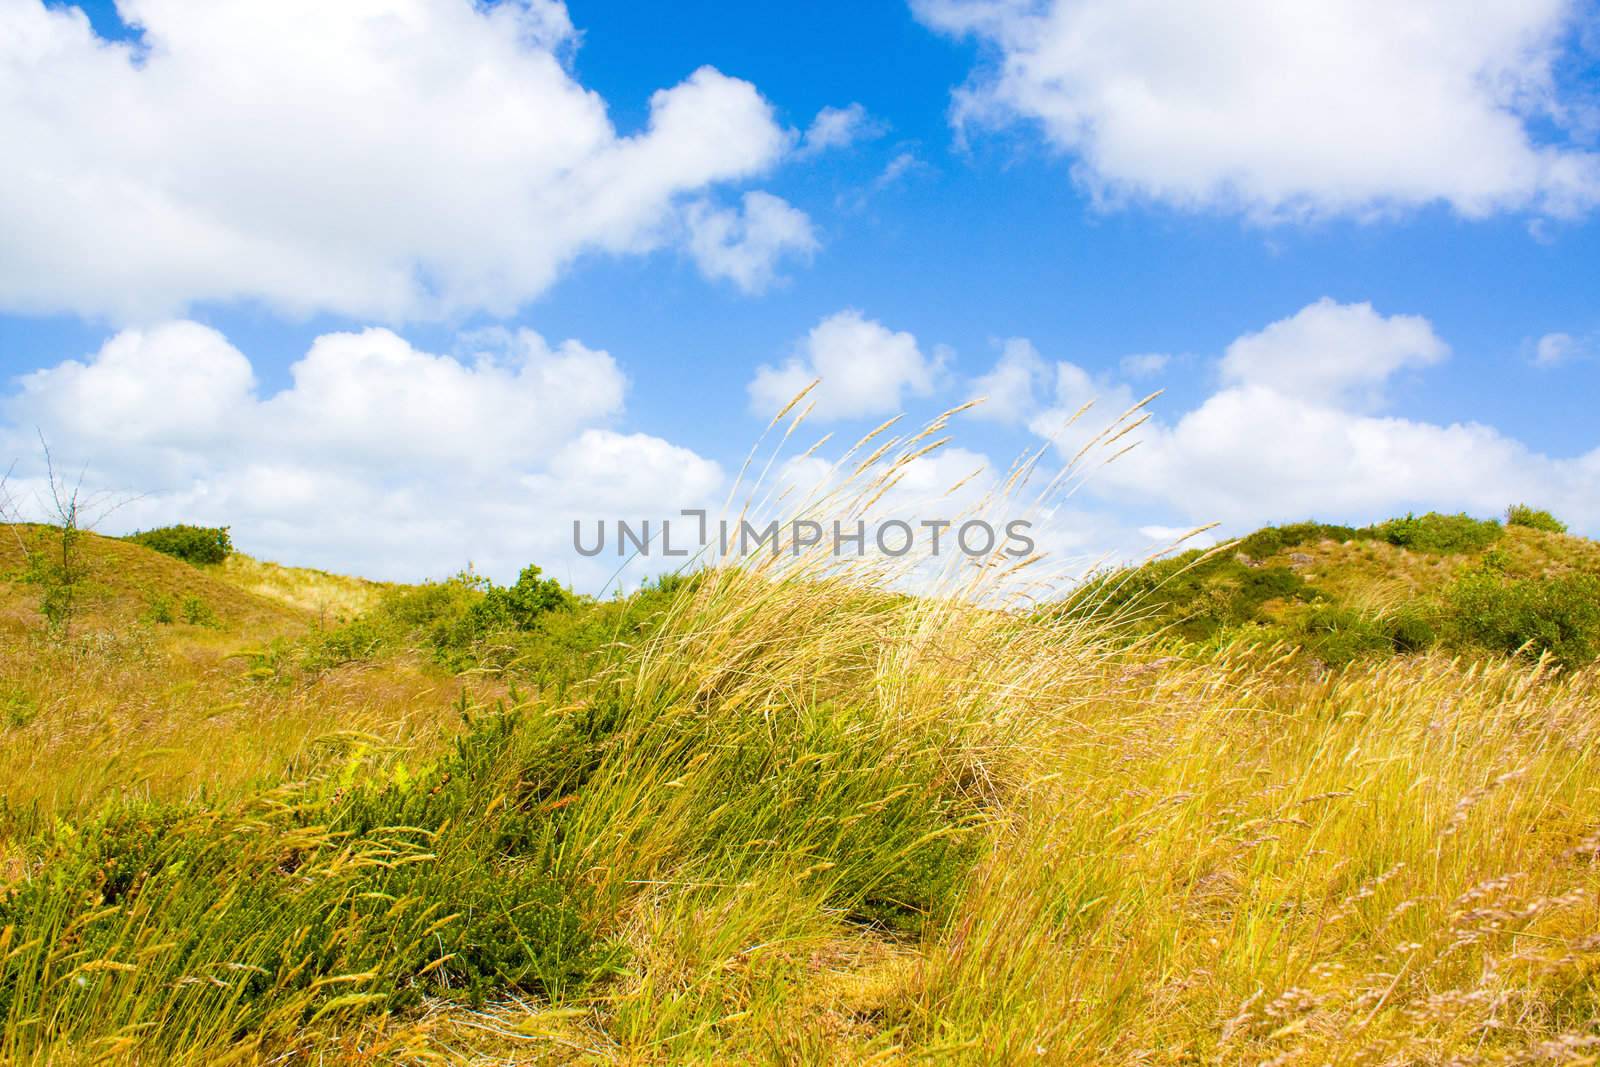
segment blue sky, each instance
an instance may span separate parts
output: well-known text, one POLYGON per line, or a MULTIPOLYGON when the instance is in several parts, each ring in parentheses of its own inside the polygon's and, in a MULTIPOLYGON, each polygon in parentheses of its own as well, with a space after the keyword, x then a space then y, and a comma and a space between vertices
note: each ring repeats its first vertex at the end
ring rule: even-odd
MULTIPOLYGON (((820 406, 817 427, 844 435, 878 423, 891 400, 924 417, 971 396, 1013 338, 1028 340, 1032 391, 1010 417, 967 420, 958 445, 998 467, 1045 440, 1041 415, 1076 398, 1065 362, 1109 402, 1161 388, 1148 462, 1073 505, 1085 533, 1063 547, 1133 552, 1144 529, 1222 520, 1228 529, 1306 517, 1365 521, 1412 507, 1495 510, 1526 495, 1600 534, 1600 438, 1590 409, 1600 392, 1600 91, 1593 4, 1497 3, 1471 27, 1448 3, 1418 7, 1443 59, 1385 64, 1372 56, 1418 54, 1383 9, 1349 0, 1331 27, 1290 26, 1268 5, 1240 1, 1106 17, 1103 0, 780 5, 497 4, 523 21, 515 33, 464 2, 362 3, 348 27, 359 64, 318 46, 316 20, 253 22, 261 4, 219 3, 202 21, 171 0, 84 4, 92 31, 61 6, 14 0, 0 14, 22 44, 0 55, 0 130, 14 146, 0 265, 0 437, 19 458, 15 497, 29 498, 34 427, 107 490, 145 494, 108 526, 191 518, 232 522, 247 551, 395 577, 445 573, 469 559, 503 575, 523 556, 560 554, 559 518, 619 502, 561 493, 581 468, 554 458, 592 429, 656 452, 616 463, 683 471, 689 453, 729 478, 770 414, 751 396, 760 368, 825 361, 804 339, 851 309, 878 332, 838 333, 845 368, 888 361, 861 389, 820 406), (381 409, 370 442, 313 425, 339 412, 283 399, 318 338, 388 328, 416 353, 459 359, 521 328, 607 356, 626 389, 565 406, 559 375, 547 374, 527 413, 552 429, 486 435, 481 476, 402 449, 385 465, 381 409), (608 140, 655 139, 632 167, 541 173, 540 123, 597 136, 575 95, 604 105, 608 140), (249 409, 270 408, 273 430, 240 428, 261 413, 198 423, 128 411, 130 392, 173 398, 166 376, 224 383, 195 404, 243 403, 222 345, 249 363, 249 409), (682 108, 686 132, 652 134, 652 98, 709 66, 717 77, 682 108), (398 532, 375 551, 323 491, 388 515, 398 532), (1273 452, 1307 420, 1323 427, 1281 470, 1251 472, 1235 460, 1273 452), (528 493, 529 477, 546 497, 483 516, 458 491, 528 493), (747 193, 779 198, 770 248, 750 238, 747 193), (858 117, 833 147, 814 147, 805 133, 829 107, 858 117), (456 114, 473 116, 470 159, 450 167, 456 114), (113 368, 101 346, 132 331, 147 342, 113 368), (720 253, 694 250, 719 216, 736 226, 720 253), (401 45, 376 37, 386 7, 407 12, 401 45), (500 215, 494 206, 526 194, 566 205, 500 215), (356 190, 347 201, 323 190, 322 158, 356 190), (478 101, 467 53, 503 87, 478 101), (1156 373, 1135 374, 1122 361, 1144 353, 1169 357, 1156 373), (383 272, 398 262, 422 287, 402 296, 383 272), (209 326, 208 340, 158 334, 173 321, 209 326), (1219 427, 1234 410, 1261 427, 1257 439, 1219 427), (565 77, 557 87, 528 63, 553 53, 565 77), (1173 31, 1179 20, 1210 17, 1225 35, 1173 31), (526 111, 484 118, 511 85, 526 111), (908 334, 916 357, 899 365, 889 338, 908 334), (397 82, 382 92, 348 86, 377 72, 397 82), (1251 334, 1265 337, 1257 357, 1227 355, 1251 334), (236 84, 206 82, 217 62, 239 72, 236 84), (271 100, 278 77, 305 89, 281 102, 271 100), (134 39, 141 50, 108 54, 105 39, 134 39), (1341 364, 1331 386, 1303 366, 1341 364), (259 271, 236 266, 252 249, 266 250, 259 271), (344 135, 373 151, 339 156, 344 135)), ((410 440, 488 420, 468 386, 452 419, 412 426, 410 440)), ((635 504, 645 513, 709 491, 710 471, 635 504)), ((366 352, 330 348, 329 366, 362 366, 366 352)))

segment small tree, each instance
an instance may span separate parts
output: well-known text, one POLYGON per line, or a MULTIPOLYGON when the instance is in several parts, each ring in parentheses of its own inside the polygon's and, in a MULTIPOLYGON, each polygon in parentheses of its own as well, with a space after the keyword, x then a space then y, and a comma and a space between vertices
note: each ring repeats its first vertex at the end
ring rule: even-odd
POLYGON ((122 504, 108 503, 103 496, 83 494, 83 474, 70 484, 57 473, 48 444, 40 434, 40 445, 45 468, 47 498, 42 501, 46 516, 44 537, 23 537, 23 516, 6 486, 14 464, 5 479, 0 479, 0 520, 10 523, 24 560, 24 580, 39 586, 42 591, 39 609, 52 636, 67 637, 81 605, 81 593, 89 571, 81 549, 82 534, 122 504))

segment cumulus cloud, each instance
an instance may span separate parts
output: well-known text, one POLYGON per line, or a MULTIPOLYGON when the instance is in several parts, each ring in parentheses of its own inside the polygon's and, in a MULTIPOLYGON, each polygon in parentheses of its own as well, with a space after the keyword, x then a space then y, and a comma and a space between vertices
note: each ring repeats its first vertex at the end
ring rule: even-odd
POLYGON ((1024 120, 1037 126, 1053 147, 1075 158, 1074 173, 1092 193, 1107 200, 1141 198, 1189 209, 1220 208, 1267 220, 1376 213, 1442 202, 1468 218, 1511 209, 1570 216, 1600 202, 1600 156, 1581 146, 1586 111, 1563 91, 1558 77, 1580 6, 1567 0, 1497 0, 1465 6, 1453 0, 1339 0, 1309 8, 1266 0, 1197 4, 1181 0, 912 0, 923 22, 946 33, 977 36, 991 47, 991 60, 955 98, 954 116, 961 125, 1024 120))
POLYGON ((129 329, 111 338, 85 362, 70 360, 20 378, 20 393, 5 404, 8 412, 18 419, 30 419, 53 436, 96 442, 109 451, 133 446, 176 450, 212 443, 229 432, 252 402, 256 381, 251 362, 217 331, 194 322, 174 322, 147 329, 129 329))
POLYGON ((633 254, 657 247, 674 231, 681 198, 769 170, 789 149, 791 140, 755 87, 705 66, 651 98, 647 126, 625 134, 611 124, 604 100, 578 83, 561 61, 576 39, 560 0, 476 4, 468 0, 355 0, 350 3, 122 0, 118 11, 143 34, 139 43, 102 41, 77 6, 15 0, 0 6, 0 138, 10 147, 0 170, 0 309, 29 313, 66 311, 149 321, 201 301, 255 300, 290 313, 328 312, 393 321, 485 310, 505 314, 544 290, 568 262, 585 253, 633 254))
POLYGON ((774 282, 781 259, 808 261, 819 245, 808 216, 781 198, 758 190, 744 194, 741 210, 716 208, 703 201, 692 204, 685 215, 689 230, 688 249, 704 276, 714 280, 728 280, 747 293, 761 292, 774 282))
MULTIPOLYGON (((868 528, 867 556, 881 556, 873 538, 879 526, 898 520, 912 526, 911 550, 893 566, 910 565, 909 571, 897 571, 895 587, 916 591, 943 588, 972 577, 972 562, 962 554, 955 531, 973 519, 989 524, 1001 546, 1015 549, 1025 537, 1042 558, 989 588, 988 595, 1050 596, 1070 582, 1114 560, 1142 560, 1169 547, 1188 529, 1171 531, 1171 536, 1157 537, 1155 527, 1139 530, 1105 507, 1080 505, 1070 488, 1047 466, 1033 468, 1031 477, 1011 482, 1018 469, 994 462, 987 454, 958 446, 946 446, 914 459, 900 468, 900 477, 886 488, 874 483, 869 495, 870 506, 851 513, 848 529, 858 517, 868 528)), ((775 495, 787 514, 796 514, 808 503, 837 491, 852 468, 810 453, 781 464, 773 476, 781 491, 775 495)), ((906 544, 905 532, 897 529, 888 534, 887 543, 895 550, 906 544)), ((986 539, 972 532, 967 543, 980 552, 986 539)), ((1189 546, 1215 543, 1207 537, 1184 542, 1189 546)))
POLYGON ((1037 408, 1037 395, 1049 376, 1049 368, 1032 343, 1024 338, 1012 338, 1004 342, 1001 354, 993 368, 973 381, 968 399, 984 398, 984 402, 972 410, 973 416, 982 419, 1013 423, 1023 421, 1037 408))
POLYGON ((378 577, 413 579, 447 574, 470 561, 501 579, 533 560, 587 589, 599 590, 621 561, 579 559, 571 548, 571 520, 654 517, 708 504, 724 479, 719 465, 660 438, 610 428, 622 412, 626 380, 611 355, 570 340, 554 346, 532 331, 495 331, 470 338, 465 357, 424 352, 387 329, 322 335, 291 368, 288 387, 263 396, 248 358, 212 328, 182 321, 120 332, 93 354, 27 374, 0 406, 0 446, 21 460, 19 487, 35 476, 36 426, 61 462, 85 465, 89 484, 117 495, 139 495, 115 516, 126 527, 188 520, 230 525, 247 552, 378 577))
POLYGON ((780 366, 761 365, 748 387, 753 410, 769 416, 780 410, 814 379, 822 379, 806 400, 813 405, 812 418, 837 419, 900 413, 906 395, 927 396, 932 392, 940 361, 925 357, 912 333, 894 331, 850 308, 828 317, 815 326, 797 347, 796 355, 780 366))
POLYGON ((1137 401, 1132 389, 1125 384, 1092 374, 1086 369, 1068 361, 1060 361, 1055 366, 1055 382, 1052 403, 1029 419, 1028 426, 1033 432, 1054 442, 1065 460, 1079 460, 1092 443, 1102 438, 1137 401))
POLYGON ((861 103, 853 103, 843 108, 829 106, 821 109, 803 135, 796 154, 802 157, 820 154, 832 150, 845 148, 862 141, 874 139, 886 133, 886 126, 871 116, 861 103))
POLYGON ((1070 361, 1047 362, 1028 339, 1012 337, 1003 344, 1001 355, 992 369, 970 382, 969 398, 987 397, 987 401, 970 411, 973 418, 1027 426, 1033 432, 1054 442, 1069 458, 1096 438, 1111 424, 1134 407, 1137 398, 1129 386, 1104 375, 1097 375, 1070 361))
MULTIPOLYGON (((1139 446, 1095 474, 1092 491, 1125 507, 1158 507, 1174 517, 1198 523, 1221 521, 1236 529, 1312 517, 1370 521, 1410 509, 1467 510, 1480 515, 1496 514, 1517 500, 1537 500, 1588 532, 1600 531, 1600 448, 1578 456, 1552 458, 1488 426, 1470 422, 1439 425, 1382 412, 1382 387, 1405 368, 1436 365, 1448 351, 1424 318, 1381 314, 1366 304, 1343 305, 1324 300, 1234 342, 1219 362, 1223 387, 1174 422, 1155 420, 1141 430, 1139 446)), ((1075 450, 1080 441, 1036 419, 1032 426, 1043 435, 1057 437, 1063 456, 1075 450)), ((1063 379, 1091 381, 1081 368, 1063 379)))
POLYGON ((1380 316, 1369 303, 1346 305, 1324 298, 1292 316, 1232 342, 1219 365, 1223 380, 1228 384, 1265 386, 1284 394, 1315 401, 1336 402, 1358 399, 1371 404, 1381 400, 1380 388, 1402 369, 1427 367, 1445 359, 1449 348, 1434 334, 1430 322, 1416 315, 1380 316))

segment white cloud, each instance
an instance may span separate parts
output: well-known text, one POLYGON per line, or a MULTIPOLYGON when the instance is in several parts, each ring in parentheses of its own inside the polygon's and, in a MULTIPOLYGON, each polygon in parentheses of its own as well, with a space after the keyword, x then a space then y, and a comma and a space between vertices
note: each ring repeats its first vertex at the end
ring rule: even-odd
MULTIPOLYGON (((1031 478, 1007 487, 1015 469, 996 464, 985 454, 949 445, 906 463, 898 481, 887 487, 872 485, 872 507, 851 513, 846 529, 858 518, 868 526, 867 555, 878 556, 873 539, 877 526, 897 519, 913 526, 913 550, 900 562, 913 564, 895 580, 895 587, 915 591, 942 588, 971 575, 970 561, 961 552, 953 531, 970 519, 986 521, 1006 547, 1016 546, 1013 536, 1026 536, 1043 558, 1026 570, 1009 577, 988 592, 1043 597, 1111 560, 1147 558, 1152 552, 1149 531, 1134 530, 1104 508, 1076 507, 1069 488, 1056 479, 1056 470, 1034 468, 1031 478)), ((781 514, 797 515, 806 504, 838 492, 852 466, 841 467, 815 454, 783 462, 773 477, 783 492, 774 494, 781 514)), ((839 502, 851 495, 832 495, 826 512, 837 512, 839 502)), ((888 540, 896 548, 904 544, 904 534, 897 531, 888 540)), ((1176 531, 1156 548, 1164 548, 1186 530, 1176 531)), ((1190 546, 1215 542, 1204 537, 1185 542, 1190 546)), ((969 543, 976 547, 984 544, 980 535, 969 543)), ((864 476, 870 482, 879 472, 864 476)))
POLYGON ((21 461, 22 481, 37 477, 37 426, 62 466, 86 465, 88 484, 117 496, 143 494, 114 516, 119 528, 186 520, 232 525, 239 545, 251 553, 367 575, 410 580, 449 573, 470 561, 502 580, 532 560, 587 589, 598 590, 620 561, 580 559, 571 549, 571 520, 667 515, 709 503, 724 479, 719 465, 659 438, 607 428, 622 412, 625 378, 610 355, 570 340, 554 347, 532 331, 496 331, 470 339, 479 350, 464 359, 421 351, 387 329, 323 335, 290 370, 291 385, 271 396, 260 395, 249 360, 217 332, 189 321, 118 333, 91 356, 30 373, 1 407, 0 447, 21 461))
POLYGON ((1193 527, 1172 527, 1157 525, 1139 527, 1138 533, 1156 543, 1158 550, 1169 547, 1188 549, 1213 547, 1217 542, 1216 537, 1209 532, 1197 533, 1193 527))
POLYGON ((819 246, 808 215, 776 196, 760 191, 750 191, 743 196, 742 210, 718 209, 703 201, 692 204, 686 213, 689 251, 703 274, 710 279, 731 281, 741 290, 752 293, 766 289, 775 279, 779 262, 787 257, 807 262, 819 246))
POLYGON ((864 211, 874 196, 905 180, 910 175, 931 168, 911 151, 899 151, 871 181, 839 194, 835 201, 841 209, 853 212, 864 211))
POLYGON ((873 185, 874 190, 881 190, 899 181, 919 165, 919 160, 912 152, 900 152, 891 160, 874 180, 873 185))
POLYGON ((1130 387, 1104 376, 1095 376, 1081 366, 1067 361, 1047 363, 1030 341, 1024 338, 1007 339, 994 369, 972 381, 968 397, 988 396, 988 400, 971 411, 974 418, 1027 425, 1032 432, 1048 439, 1070 458, 1131 408, 1137 399, 1130 387))
POLYGON ((1592 530, 1600 520, 1594 501, 1600 485, 1600 453, 1568 461, 1543 456, 1489 427, 1473 423, 1441 425, 1394 417, 1372 416, 1290 396, 1263 386, 1224 389, 1169 428, 1156 427, 1145 444, 1107 469, 1103 484, 1135 491, 1168 504, 1197 521, 1220 520, 1241 528, 1272 521, 1331 516, 1373 520, 1412 508, 1462 510, 1489 516, 1524 498, 1538 500, 1592 530))
MULTIPOLYGON (((897 517, 909 521, 924 518, 949 518, 974 507, 997 487, 995 467, 986 455, 959 446, 946 446, 904 464, 898 480, 876 500, 870 510, 861 514, 870 522, 897 517)), ((862 456, 852 456, 849 463, 842 466, 814 454, 786 459, 774 477, 779 492, 774 495, 792 508, 809 496, 817 498, 839 490, 862 456)))
POLYGON ((780 410, 815 378, 822 380, 806 399, 814 405, 812 418, 839 419, 901 412, 905 395, 927 396, 932 392, 939 363, 924 356, 913 334, 893 331, 855 310, 844 310, 821 321, 797 347, 797 354, 780 367, 762 365, 748 387, 753 409, 768 416, 780 410))
POLYGON ((832 150, 845 148, 862 141, 871 140, 883 135, 887 128, 884 123, 872 117, 861 103, 853 103, 845 107, 825 107, 819 111, 803 136, 796 154, 801 157, 816 155, 832 150))
POLYGON ((1037 407, 1037 394, 1049 377, 1049 370, 1034 345, 1025 338, 1013 338, 1004 342, 1001 355, 992 370, 973 381, 968 398, 985 397, 984 403, 971 410, 975 418, 1014 423, 1024 421, 1037 407))
POLYGON ((625 434, 600 429, 589 429, 558 450, 549 460, 547 474, 528 478, 529 484, 542 489, 561 488, 557 495, 570 513, 578 502, 589 515, 602 507, 617 515, 649 514, 641 511, 641 504, 658 498, 661 485, 674 485, 688 507, 705 500, 722 485, 721 467, 688 449, 643 433, 625 434))
POLYGON ((646 129, 619 135, 601 98, 576 82, 560 60, 576 39, 559 0, 482 5, 466 0, 353 0, 347 3, 123 0, 118 10, 143 31, 141 45, 98 39, 78 7, 14 0, 0 6, 0 134, 9 152, 0 169, 0 308, 27 313, 63 311, 149 320, 201 301, 258 300, 288 313, 332 312, 393 321, 481 310, 504 314, 542 292, 568 263, 585 252, 636 253, 658 247, 671 232, 680 198, 770 169, 791 141, 754 87, 706 67, 652 97, 646 129))
POLYGON ((1267 386, 1285 394, 1312 400, 1377 402, 1382 386, 1401 369, 1434 365, 1444 359, 1449 351, 1424 318, 1408 315, 1380 316, 1368 303, 1344 305, 1325 297, 1292 316, 1232 342, 1219 366, 1225 383, 1267 386))
POLYGON ((1164 353, 1143 353, 1125 356, 1120 360, 1119 367, 1124 375, 1131 378, 1144 378, 1159 375, 1171 362, 1171 356, 1164 353))
POLYGON ((946 33, 976 35, 992 47, 993 59, 956 98, 955 117, 960 123, 1035 122, 1053 147, 1075 157, 1074 173, 1095 195, 1108 199, 1142 198, 1188 208, 1224 208, 1264 219, 1338 215, 1361 215, 1440 202, 1471 218, 1502 210, 1579 214, 1600 202, 1600 155, 1579 147, 1586 111, 1561 93, 1556 72, 1579 5, 1567 0, 1496 0, 1464 6, 1456 0, 1335 0, 1310 7, 1271 0, 1231 0, 1202 4, 1175 0, 912 0, 925 23, 946 33), (1576 129, 1571 139, 1534 131, 1576 129))
POLYGON ((1592 345, 1588 340, 1561 331, 1542 335, 1532 346, 1532 361, 1535 366, 1546 369, 1560 366, 1586 358, 1591 354, 1592 345))
MULTIPOLYGON (((1174 422, 1154 421, 1140 431, 1140 445, 1097 473, 1089 485, 1094 492, 1125 507, 1159 506, 1166 514, 1198 524, 1218 520, 1239 531, 1266 523, 1311 518, 1371 521, 1411 509, 1464 510, 1489 516, 1520 500, 1538 501, 1586 531, 1600 533, 1600 448, 1575 457, 1549 457, 1488 426, 1475 423, 1438 424, 1371 411, 1384 385, 1406 367, 1435 364, 1447 351, 1425 319, 1404 315, 1382 316, 1367 305, 1341 305, 1321 301, 1232 344, 1222 360, 1223 388, 1174 422), (1303 359, 1309 351, 1336 356, 1332 367, 1309 370, 1303 359)), ((1060 442, 1063 455, 1075 450, 1080 440, 1072 436, 1060 442)), ((1050 428, 1036 418, 1034 428, 1048 437, 1050 428)))
POLYGON ((174 448, 210 443, 228 432, 251 403, 256 382, 250 361, 215 330, 192 322, 174 322, 147 329, 126 330, 107 341, 87 362, 72 360, 20 377, 20 394, 7 403, 7 408, 20 422, 25 416, 53 436, 96 441, 109 449, 127 446, 174 448))
POLYGON ((1028 426, 1035 433, 1053 442, 1064 460, 1073 461, 1082 456, 1087 463, 1095 454, 1089 446, 1104 435, 1132 408, 1137 398, 1128 386, 1102 377, 1097 379, 1081 366, 1062 360, 1055 365, 1055 387, 1052 405, 1029 418, 1028 426))

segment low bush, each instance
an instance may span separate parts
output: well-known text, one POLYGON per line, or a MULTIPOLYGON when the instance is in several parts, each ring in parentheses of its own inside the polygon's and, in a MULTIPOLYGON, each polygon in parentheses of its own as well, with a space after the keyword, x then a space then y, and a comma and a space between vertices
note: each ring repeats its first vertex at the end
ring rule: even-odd
POLYGON ((1237 550, 1254 560, 1260 561, 1279 551, 1301 545, 1327 541, 1343 542, 1372 536, 1369 530, 1359 530, 1353 527, 1308 521, 1280 526, 1269 526, 1248 535, 1238 543, 1237 550))
POLYGON ((1379 652, 1391 652, 1393 647, 1390 637, 1380 619, 1351 609, 1332 605, 1318 605, 1301 620, 1299 636, 1301 645, 1307 652, 1333 667, 1342 666, 1364 655, 1379 652))
POLYGON ((192 625, 208 626, 215 626, 219 624, 215 613, 205 601, 196 595, 189 595, 184 598, 182 605, 182 616, 185 622, 192 625))
POLYGON ((223 562, 233 551, 228 527, 207 527, 179 524, 134 533, 122 539, 195 564, 215 564, 223 562))
POLYGON ((1546 532, 1559 534, 1567 532, 1567 526, 1547 510, 1536 509, 1524 504, 1517 504, 1508 509, 1506 520, 1507 526, 1518 526, 1546 532))
POLYGON ((1444 630, 1455 645, 1534 657, 1548 652, 1558 663, 1575 667, 1593 661, 1600 652, 1600 577, 1586 573, 1512 580, 1489 569, 1476 569, 1458 579, 1448 591, 1444 630))
POLYGON ((1431 512, 1421 516, 1409 514, 1402 518, 1395 518, 1369 528, 1371 535, 1399 547, 1439 554, 1455 554, 1476 552, 1488 547, 1503 534, 1499 521, 1475 519, 1465 514, 1447 515, 1431 512))
POLYGON ((1439 636, 1436 621, 1426 610, 1413 606, 1407 606, 1384 620, 1384 630, 1396 652, 1406 653, 1423 651, 1437 643, 1439 636))
POLYGON ((306 643, 305 665, 313 671, 402 649, 417 649, 448 670, 489 669, 514 672, 518 678, 547 687, 562 687, 592 676, 602 661, 622 645, 640 639, 661 616, 688 579, 668 576, 628 597, 602 601, 574 595, 530 565, 510 587, 499 587, 471 572, 391 593, 376 609, 341 626, 314 634, 306 643))
POLYGON ((38 714, 38 705, 29 694, 20 690, 0 688, 0 729, 20 729, 29 725, 38 714))
POLYGON ((156 625, 169 625, 175 623, 177 618, 172 602, 171 597, 164 594, 154 594, 149 597, 145 614, 146 621, 156 625))
POLYGON ((1366 655, 1419 652, 1433 646, 1438 640, 1437 626, 1428 612, 1416 605, 1409 605, 1392 614, 1382 615, 1363 612, 1334 604, 1319 604, 1299 619, 1291 629, 1292 639, 1308 652, 1330 666, 1342 666, 1366 655))
POLYGON ((581 602, 554 579, 544 578, 538 565, 529 565, 521 571, 516 582, 504 588, 483 580, 480 595, 467 606, 466 610, 433 627, 434 645, 447 653, 460 653, 493 636, 526 633, 537 629, 547 614, 572 610, 581 602))

